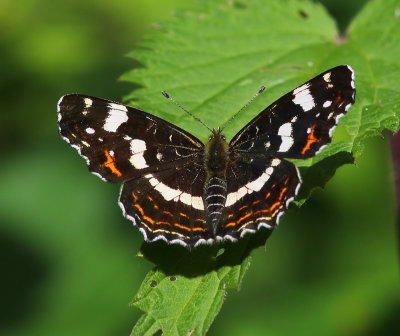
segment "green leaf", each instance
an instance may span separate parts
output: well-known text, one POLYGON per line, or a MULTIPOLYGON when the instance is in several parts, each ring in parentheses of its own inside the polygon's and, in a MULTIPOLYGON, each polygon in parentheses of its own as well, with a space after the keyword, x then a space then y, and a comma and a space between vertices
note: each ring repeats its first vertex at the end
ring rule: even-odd
POLYGON ((139 320, 132 331, 132 335, 153 335, 160 330, 165 335, 201 335, 205 334, 221 307, 226 294, 227 289, 238 288, 246 271, 250 264, 250 255, 251 250, 264 244, 271 231, 263 230, 260 234, 247 236, 237 243, 226 243, 220 246, 201 246, 191 251, 181 246, 167 245, 163 242, 142 245, 142 252, 145 257, 155 263, 157 267, 148 273, 131 304, 146 312, 139 320))
MULTIPOLYGON (((397 0, 378 0, 369 2, 351 24, 347 36, 339 37, 333 20, 321 5, 305 1, 288 0, 284 1, 272 0, 227 1, 199 2, 194 10, 177 12, 171 20, 159 26, 130 56, 143 66, 124 75, 123 79, 141 86, 126 98, 136 105, 176 124, 205 140, 209 134, 204 128, 163 98, 159 92, 165 89, 183 105, 212 127, 217 127, 227 120, 256 93, 261 84, 267 86, 266 92, 241 113, 226 131, 228 139, 264 107, 295 87, 323 71, 337 65, 348 64, 355 68, 357 93, 356 103, 342 120, 334 134, 333 143, 313 159, 294 162, 300 167, 304 182, 297 200, 299 205, 306 200, 313 188, 324 186, 342 164, 353 162, 353 158, 361 154, 365 139, 382 133, 386 129, 393 131, 399 129, 400 83, 399 45, 400 27, 400 8, 397 0)), ((237 250, 236 258, 231 257, 234 249, 228 244, 223 245, 224 253, 216 247, 206 247, 190 251, 161 244, 143 247, 144 255, 159 267, 148 275, 132 304, 145 312, 132 334, 152 334, 160 329, 166 335, 204 334, 221 306, 226 288, 236 288, 249 263, 248 255, 253 248, 260 246, 267 236, 254 241, 245 239, 234 246, 237 250), (176 276, 176 281, 170 282, 170 275, 176 276), (155 288, 150 287, 151 282, 158 284, 155 288)))
POLYGON ((227 267, 222 268, 217 271, 212 271, 200 276, 192 278, 181 276, 167 276, 163 271, 153 271, 148 274, 141 287, 140 292, 143 296, 137 296, 132 303, 137 307, 146 312, 135 326, 132 335, 154 335, 157 331, 162 330, 164 335, 178 335, 205 334, 222 305, 229 284, 236 283, 243 273, 242 269, 248 266, 250 260, 245 260, 242 265, 237 265, 231 268, 227 267))

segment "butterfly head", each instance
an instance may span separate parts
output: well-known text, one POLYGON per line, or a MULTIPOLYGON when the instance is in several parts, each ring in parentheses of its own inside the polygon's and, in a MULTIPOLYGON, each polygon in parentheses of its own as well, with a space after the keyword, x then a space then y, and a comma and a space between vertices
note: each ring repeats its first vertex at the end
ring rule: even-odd
POLYGON ((225 142, 226 142, 226 137, 222 134, 222 130, 219 126, 218 128, 215 129, 214 127, 212 130, 212 132, 208 139, 209 142, 213 140, 214 139, 219 139, 225 142))

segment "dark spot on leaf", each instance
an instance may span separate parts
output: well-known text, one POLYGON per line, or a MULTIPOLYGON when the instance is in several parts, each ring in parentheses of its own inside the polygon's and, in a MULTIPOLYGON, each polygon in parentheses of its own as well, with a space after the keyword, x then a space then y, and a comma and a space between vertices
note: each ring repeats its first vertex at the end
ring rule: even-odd
POLYGON ((233 3, 232 3, 235 8, 240 9, 245 9, 247 8, 247 4, 243 3, 245 2, 237 1, 233 1, 233 3))
POLYGON ((157 281, 153 280, 152 280, 150 284, 150 287, 155 288, 156 288, 158 284, 157 285, 157 281))
POLYGON ((309 15, 307 12, 301 9, 299 9, 298 11, 298 15, 299 14, 301 18, 306 19, 308 19, 309 15))
POLYGON ((176 281, 177 280, 176 276, 170 276, 170 281, 176 281))

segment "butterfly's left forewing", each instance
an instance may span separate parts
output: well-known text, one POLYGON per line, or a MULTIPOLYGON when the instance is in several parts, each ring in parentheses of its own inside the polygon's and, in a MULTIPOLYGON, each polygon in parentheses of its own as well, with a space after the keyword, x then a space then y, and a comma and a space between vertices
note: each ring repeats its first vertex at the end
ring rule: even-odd
POLYGON ((110 101, 94 97, 76 94, 62 96, 58 104, 59 128, 61 136, 85 158, 89 167, 90 171, 107 181, 126 181, 153 172, 175 166, 184 165, 199 156, 204 146, 200 140, 181 129, 163 120, 137 109, 110 101))

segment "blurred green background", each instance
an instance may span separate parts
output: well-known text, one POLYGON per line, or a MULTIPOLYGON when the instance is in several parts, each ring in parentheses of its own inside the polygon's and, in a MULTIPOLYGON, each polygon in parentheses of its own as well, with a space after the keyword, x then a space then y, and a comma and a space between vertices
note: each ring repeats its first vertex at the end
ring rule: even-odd
MULTIPOLYGON (((0 220, 1 277, 0 296, 0 335, 128 335, 141 312, 127 306, 146 273, 153 265, 136 256, 143 238, 121 214, 117 201, 119 186, 106 184, 88 173, 83 160, 59 138, 56 123, 56 104, 59 97, 67 93, 78 92, 118 100, 135 88, 129 84, 117 81, 120 74, 138 65, 124 56, 135 47, 152 23, 165 19, 174 8, 191 6, 190 0, 57 1, 41 0, 0 0, 1 109, 0 220)), ((255 251, 252 265, 239 292, 230 292, 221 312, 210 331, 210 335, 391 335, 398 327, 400 310, 397 250, 392 179, 387 139, 376 139, 367 142, 363 156, 354 165, 342 167, 324 191, 317 191, 303 208, 289 212, 269 241, 266 248, 255 251)), ((366 1, 333 1, 324 1, 331 13, 339 18, 342 29, 366 1)))

